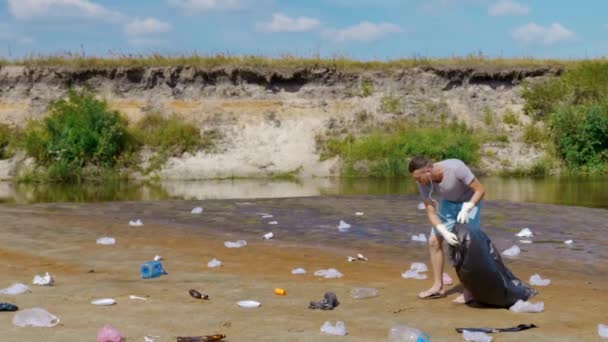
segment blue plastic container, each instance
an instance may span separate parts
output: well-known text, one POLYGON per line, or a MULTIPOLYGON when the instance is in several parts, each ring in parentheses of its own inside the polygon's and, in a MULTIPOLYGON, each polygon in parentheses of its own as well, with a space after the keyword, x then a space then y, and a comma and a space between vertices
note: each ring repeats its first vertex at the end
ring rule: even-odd
POLYGON ((160 261, 150 261, 143 263, 140 268, 140 271, 141 277, 145 279, 158 277, 161 275, 166 274, 160 261))

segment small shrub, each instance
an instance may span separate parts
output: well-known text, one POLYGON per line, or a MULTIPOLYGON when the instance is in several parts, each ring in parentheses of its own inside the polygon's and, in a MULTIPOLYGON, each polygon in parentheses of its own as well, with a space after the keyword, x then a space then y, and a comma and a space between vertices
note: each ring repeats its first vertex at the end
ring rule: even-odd
POLYGON ((531 123, 524 126, 523 133, 523 142, 531 146, 538 147, 546 140, 546 135, 543 129, 534 123, 531 123))
POLYGON ((508 125, 512 126, 519 125, 519 120, 517 114, 516 114, 509 110, 507 110, 503 115, 503 122, 508 125))
POLYGON ((41 122, 29 122, 22 137, 22 143, 27 153, 35 158, 41 164, 47 166, 49 181, 55 181, 72 182, 81 180, 85 174, 83 172, 87 167, 112 168, 122 153, 131 148, 133 141, 128 133, 126 120, 116 111, 109 110, 106 102, 95 98, 94 94, 86 90, 79 91, 69 90, 67 98, 52 102, 49 106, 49 115, 41 122))
POLYGON ((374 85, 372 81, 368 79, 363 79, 360 84, 359 89, 359 96, 362 97, 366 97, 371 96, 374 91, 374 85))
POLYGON ((8 125, 4 124, 0 124, 0 159, 6 159, 12 157, 14 154, 11 144, 12 145, 14 141, 14 133, 12 129, 8 125))
MULTIPOLYGON (((142 144, 155 148, 158 152, 167 154, 172 156, 179 155, 187 151, 191 152, 196 150, 204 144, 201 138, 200 130, 192 124, 185 122, 176 116, 164 117, 159 114, 155 113, 147 115, 135 125, 134 134, 142 144)), ((211 143, 205 140, 205 146, 211 143)))
POLYGON ((394 94, 390 94, 382 97, 380 103, 380 110, 384 113, 398 114, 402 114, 401 105, 401 100, 393 95, 394 94))
POLYGON ((486 126, 492 126, 494 122, 494 118, 495 114, 489 107, 485 107, 483 111, 483 121, 486 126))

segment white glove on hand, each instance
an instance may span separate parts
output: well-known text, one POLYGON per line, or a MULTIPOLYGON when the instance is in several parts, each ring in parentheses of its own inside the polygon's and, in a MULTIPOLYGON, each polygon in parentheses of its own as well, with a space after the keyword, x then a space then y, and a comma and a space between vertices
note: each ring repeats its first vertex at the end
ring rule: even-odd
POLYGON ((444 224, 440 224, 435 227, 435 228, 443 237, 448 243, 449 244, 453 246, 458 245, 459 243, 457 236, 455 234, 448 231, 444 224))
POLYGON ((467 223, 468 223, 470 218, 469 215, 472 210, 475 206, 476 205, 472 202, 463 202, 461 210, 457 216, 457 222, 462 224, 467 223))

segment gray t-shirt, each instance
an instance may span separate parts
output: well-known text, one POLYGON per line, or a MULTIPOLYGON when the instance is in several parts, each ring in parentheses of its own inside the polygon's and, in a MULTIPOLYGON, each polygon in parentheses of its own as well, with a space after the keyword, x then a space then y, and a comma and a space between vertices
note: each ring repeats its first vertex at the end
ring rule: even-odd
MULTIPOLYGON (((448 159, 435 164, 442 166, 443 170, 443 178, 440 183, 432 182, 433 190, 433 199, 438 199, 438 197, 455 202, 466 202, 470 200, 474 193, 474 191, 468 186, 475 178, 475 177, 471 170, 461 160, 455 159, 448 159)), ((428 200, 431 189, 430 185, 426 185, 418 184, 421 196, 422 196, 423 200, 428 200)))

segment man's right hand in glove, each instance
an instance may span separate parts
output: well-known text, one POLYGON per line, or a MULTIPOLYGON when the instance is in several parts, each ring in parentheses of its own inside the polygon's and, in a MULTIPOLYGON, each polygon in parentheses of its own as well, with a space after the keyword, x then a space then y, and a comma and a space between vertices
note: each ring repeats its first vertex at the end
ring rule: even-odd
POLYGON ((450 245, 455 246, 459 244, 458 238, 455 234, 448 231, 444 224, 440 224, 435 227, 435 228, 443 237, 450 245))

